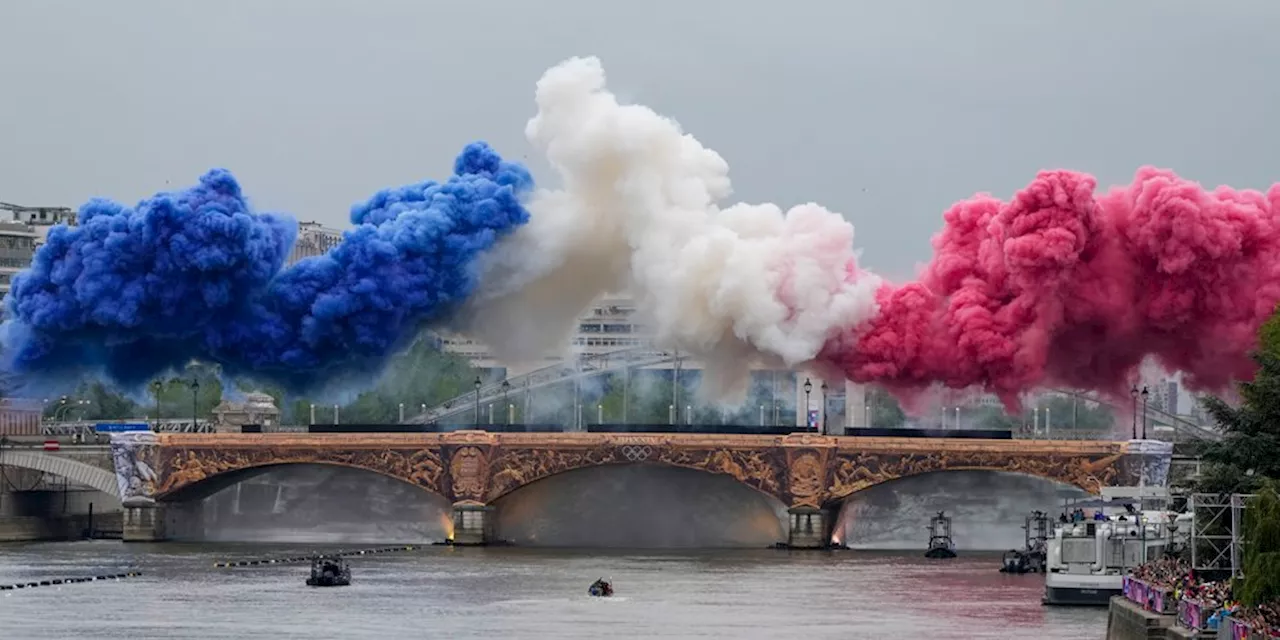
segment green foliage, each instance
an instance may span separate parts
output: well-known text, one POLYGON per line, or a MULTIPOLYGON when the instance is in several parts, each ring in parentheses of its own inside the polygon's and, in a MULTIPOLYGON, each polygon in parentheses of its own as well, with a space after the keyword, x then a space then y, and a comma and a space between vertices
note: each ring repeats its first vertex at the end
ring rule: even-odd
POLYGON ((1207 413, 1226 431, 1221 441, 1202 445, 1201 453, 1204 464, 1198 490, 1206 492, 1247 493, 1257 490, 1262 480, 1280 478, 1280 316, 1274 315, 1260 328, 1260 349, 1252 355, 1259 367, 1252 381, 1238 384, 1242 402, 1238 409, 1219 398, 1212 397, 1202 400, 1207 413))
POLYGON ((869 426, 875 428, 894 428, 902 426, 906 420, 906 415, 897 399, 887 392, 880 389, 869 389, 867 395, 867 403, 870 408, 870 419, 869 426))
POLYGON ((1051 396, 1039 406, 1048 410, 1051 430, 1066 429, 1084 431, 1097 431, 1110 430, 1116 420, 1108 406, 1075 398, 1060 396, 1051 396))
MULTIPOLYGON (((404 403, 406 418, 419 413, 423 404, 430 407, 474 389, 474 381, 479 376, 484 384, 501 378, 500 372, 487 374, 472 367, 465 358, 439 351, 435 342, 427 336, 423 336, 404 352, 392 358, 384 374, 373 388, 360 394, 340 410, 340 421, 345 423, 384 424, 397 422, 399 418, 399 405, 404 403)), ((308 399, 297 399, 290 403, 291 414, 288 418, 299 424, 306 424, 309 420, 310 403, 317 403, 317 421, 323 422, 332 420, 332 402, 308 399), (323 412, 319 406, 327 406, 323 412)), ((495 407, 495 422, 501 421, 499 408, 495 407)), ((487 420, 487 412, 480 420, 487 420)))
POLYGON ((1280 600, 1280 498, 1272 481, 1267 481, 1255 497, 1249 501, 1244 520, 1244 538, 1247 542, 1244 548, 1243 569, 1243 578, 1237 585, 1236 594, 1246 606, 1255 606, 1280 600))
POLYGON ((1020 427, 1022 423, 1021 419, 1008 415, 1001 407, 980 407, 975 409, 974 424, 975 428, 989 430, 1015 430, 1020 427))

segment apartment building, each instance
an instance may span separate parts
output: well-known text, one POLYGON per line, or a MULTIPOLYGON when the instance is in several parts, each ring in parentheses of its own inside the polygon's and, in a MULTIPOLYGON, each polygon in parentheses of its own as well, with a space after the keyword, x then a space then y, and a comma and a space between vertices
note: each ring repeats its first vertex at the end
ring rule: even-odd
POLYGON ((286 262, 286 266, 291 265, 305 258, 322 255, 326 253, 342 241, 342 230, 327 227, 317 222, 303 222, 299 224, 298 236, 286 262))

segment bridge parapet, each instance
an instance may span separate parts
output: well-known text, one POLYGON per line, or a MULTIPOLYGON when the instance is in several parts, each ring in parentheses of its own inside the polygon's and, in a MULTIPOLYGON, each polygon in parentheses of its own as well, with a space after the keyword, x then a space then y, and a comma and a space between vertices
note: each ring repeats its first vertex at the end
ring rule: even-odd
MULTIPOLYGON (((694 469, 729 476, 796 509, 827 509, 854 492, 897 478, 946 470, 981 469, 1035 475, 1097 493, 1105 486, 1146 484, 1164 484, 1172 451, 1167 443, 1148 442, 998 440, 823 436, 810 433, 775 435, 581 433, 494 433, 479 431, 459 431, 444 433, 343 434, 175 434, 129 433, 112 437, 124 504, 142 507, 199 497, 237 481, 253 470, 288 464, 327 464, 359 468, 392 477, 441 496, 456 505, 457 518, 486 518, 482 507, 540 479, 577 469, 614 464, 656 464, 694 469)), ((483 530, 483 522, 467 530, 483 530)))

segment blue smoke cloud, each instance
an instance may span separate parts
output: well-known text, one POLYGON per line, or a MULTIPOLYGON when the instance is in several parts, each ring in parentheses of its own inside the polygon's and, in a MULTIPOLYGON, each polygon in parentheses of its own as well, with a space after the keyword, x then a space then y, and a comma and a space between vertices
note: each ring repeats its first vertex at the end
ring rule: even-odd
POLYGON ((98 198, 81 207, 78 227, 54 227, 28 270, 16 276, 6 302, 7 321, 0 328, 6 370, 43 383, 75 379, 87 372, 100 373, 128 388, 194 360, 219 363, 226 375, 249 375, 299 393, 320 388, 330 381, 377 374, 389 356, 408 345, 425 326, 445 321, 476 287, 475 257, 530 218, 520 199, 534 188, 532 177, 522 165, 504 161, 487 143, 470 143, 455 161, 454 174, 446 183, 426 182, 382 191, 350 210, 354 227, 327 255, 309 258, 282 269, 298 232, 292 217, 252 212, 235 178, 224 169, 211 170, 189 189, 156 195, 133 208, 98 198))

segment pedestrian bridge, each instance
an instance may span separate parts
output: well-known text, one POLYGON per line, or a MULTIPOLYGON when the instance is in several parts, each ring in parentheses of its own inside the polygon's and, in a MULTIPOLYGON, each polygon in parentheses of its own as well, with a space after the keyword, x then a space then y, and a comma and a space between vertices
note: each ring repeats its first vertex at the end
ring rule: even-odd
POLYGON ((845 497, 874 485, 909 476, 955 470, 992 470, 1036 476, 1096 493, 1104 486, 1162 485, 1166 481, 1173 446, 1153 441, 1071 441, 822 436, 810 433, 783 435, 581 433, 493 433, 482 431, 457 431, 445 433, 320 434, 191 434, 139 432, 113 435, 112 445, 126 505, 126 539, 164 539, 164 518, 155 513, 167 504, 199 499, 270 468, 293 464, 324 464, 358 468, 394 478, 445 498, 454 505, 455 543, 485 543, 489 535, 488 508, 493 502, 519 488, 560 473, 588 467, 629 464, 665 465, 724 475, 781 502, 790 512, 790 544, 801 547, 827 544, 833 511, 845 497))

